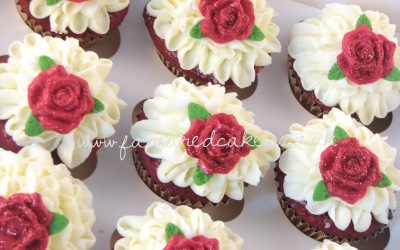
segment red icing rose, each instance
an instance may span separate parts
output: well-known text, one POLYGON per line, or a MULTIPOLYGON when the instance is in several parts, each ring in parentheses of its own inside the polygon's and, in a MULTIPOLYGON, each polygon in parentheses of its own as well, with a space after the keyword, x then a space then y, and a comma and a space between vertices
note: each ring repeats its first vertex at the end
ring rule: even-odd
POLYGON ((48 228, 53 216, 51 212, 47 210, 42 201, 40 194, 36 193, 30 194, 18 193, 11 196, 6 200, 4 197, 0 197, 0 249, 11 250, 24 250, 28 249, 33 250, 45 250, 48 244, 48 228))
POLYGON ((375 186, 382 180, 382 175, 380 170, 378 157, 365 147, 361 147, 357 139, 355 138, 346 138, 336 142, 321 153, 320 170, 328 190, 331 196, 340 198, 349 204, 353 204, 365 196, 368 186, 375 186))
POLYGON ((40 121, 41 125, 44 129, 54 131, 61 134, 66 134, 77 128, 85 115, 91 112, 95 104, 93 98, 91 97, 88 83, 84 80, 72 74, 68 74, 62 65, 56 65, 47 70, 41 72, 32 82, 28 88, 28 99, 29 105, 35 118, 40 121))
POLYGON ((355 83, 361 85, 375 82, 381 78, 386 78, 390 73, 394 65, 394 61, 393 57, 396 48, 396 44, 390 41, 381 34, 376 35, 367 25, 363 24, 353 31, 346 33, 342 42, 342 48, 343 52, 337 56, 338 64, 345 76, 355 83))
POLYGON ((213 238, 214 239, 209 239, 203 236, 196 236, 191 239, 185 239, 179 232, 178 234, 174 234, 169 240, 167 245, 166 246, 163 250, 218 250, 219 248, 219 243, 217 239, 213 238))
POLYGON ((251 149, 250 145, 246 143, 246 132, 244 128, 239 124, 233 115, 229 115, 222 113, 213 115, 205 121, 200 119, 194 119, 189 130, 184 136, 184 144, 189 155, 199 159, 199 166, 207 175, 216 174, 227 174, 234 168, 241 158, 246 156, 250 153, 251 149))
POLYGON ((200 13, 206 18, 200 22, 200 29, 204 35, 211 38, 215 43, 226 43, 236 39, 243 40, 249 37, 252 31, 255 21, 254 8, 252 2, 249 0, 201 0, 199 6, 200 13))

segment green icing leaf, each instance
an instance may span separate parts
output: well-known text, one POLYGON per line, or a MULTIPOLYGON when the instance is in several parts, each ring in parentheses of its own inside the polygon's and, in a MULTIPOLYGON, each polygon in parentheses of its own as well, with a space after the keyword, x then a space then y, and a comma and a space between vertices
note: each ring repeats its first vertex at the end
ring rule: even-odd
POLYGON ((375 187, 383 188, 388 187, 392 185, 392 183, 388 176, 382 172, 381 173, 382 175, 382 179, 375 187))
POLYGON ((340 68, 337 62, 332 66, 332 67, 330 71, 329 70, 328 79, 331 80, 338 80, 342 79, 346 77, 340 68))
POLYGON ((259 26, 254 25, 252 29, 252 31, 250 35, 247 39, 247 40, 260 41, 264 39, 265 37, 265 36, 262 31, 257 27, 259 26))
POLYGON ((384 78, 382 78, 388 81, 400 81, 400 70, 395 66, 394 66, 391 71, 388 77, 384 78))
POLYGON ((191 102, 188 107, 188 111, 189 111, 188 115, 191 122, 196 118, 204 120, 205 120, 212 116, 211 115, 204 107, 195 103, 191 102))
POLYGON ((357 21, 356 26, 357 29, 360 25, 364 24, 368 26, 368 27, 372 29, 372 26, 369 18, 364 14, 362 14, 357 21))
POLYGON ((92 97, 95 102, 95 104, 91 112, 89 113, 98 113, 104 110, 105 108, 103 103, 98 99, 94 97, 92 97))
POLYGON ((199 167, 197 167, 194 173, 194 181, 197 186, 200 186, 210 181, 213 176, 213 174, 209 175, 205 174, 203 170, 199 167))
POLYGON ((63 0, 47 0, 46 4, 49 6, 56 4, 62 1, 63 0))
POLYGON ((247 134, 246 137, 248 142, 251 147, 251 151, 252 150, 256 149, 259 145, 261 145, 260 141, 255 137, 249 134, 247 134))
POLYGON ((336 126, 335 129, 334 134, 334 138, 333 142, 334 142, 350 137, 346 131, 342 128, 340 126, 336 126))
POLYGON ((39 121, 33 116, 32 112, 28 119, 25 126, 25 133, 29 136, 36 136, 41 134, 46 129, 43 129, 39 121))
POLYGON ((323 201, 327 199, 332 197, 329 192, 324 182, 324 180, 321 180, 317 185, 314 191, 313 196, 313 200, 316 201, 323 201))
POLYGON ((200 39, 205 37, 203 33, 201 32, 200 25, 201 21, 197 23, 191 28, 190 33, 190 35, 191 37, 196 39, 200 39))
POLYGON ((53 212, 53 218, 51 222, 50 221, 49 231, 49 235, 53 235, 58 233, 62 231, 69 223, 69 222, 68 218, 63 215, 59 213, 53 212))
POLYGON ((39 57, 39 64, 42 71, 44 71, 50 68, 51 67, 56 65, 55 61, 49 57, 44 55, 39 57))
POLYGON ((184 238, 185 236, 184 234, 179 227, 174 224, 170 222, 166 225, 165 234, 167 243, 171 237, 175 234, 180 233, 184 238))

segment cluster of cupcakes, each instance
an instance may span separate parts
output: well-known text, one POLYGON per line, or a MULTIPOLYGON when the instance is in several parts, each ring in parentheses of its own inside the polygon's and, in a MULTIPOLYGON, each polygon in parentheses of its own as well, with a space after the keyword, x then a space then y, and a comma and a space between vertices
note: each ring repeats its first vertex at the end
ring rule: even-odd
POLYGON ((96 1, 16 1, 17 8, 24 19, 38 34, 33 33, 26 35, 22 42, 15 42, 10 45, 8 55, 0 63, 0 205, 1 249, 33 249, 37 250, 54 249, 72 249, 87 250, 94 246, 96 239, 91 229, 95 221, 92 193, 82 181, 73 177, 69 169, 78 167, 100 148, 104 140, 115 133, 114 125, 120 121, 120 110, 128 105, 118 97, 119 85, 106 79, 112 67, 111 60, 100 58, 93 52, 87 52, 80 46, 87 46, 97 41, 95 38, 110 32, 118 26, 128 10, 129 1, 97 1, 98 7, 91 4, 96 1), (107 15, 107 20, 103 20, 104 11, 116 13, 107 15))
MULTIPOLYGON (((311 120, 306 126, 295 124, 290 127, 290 134, 277 139, 272 133, 254 124, 254 113, 245 110, 236 93, 228 93, 227 88, 235 85, 241 88, 250 86, 260 71, 271 62, 271 53, 280 52, 281 46, 277 38, 280 28, 270 20, 277 14, 262 0, 150 0, 143 12, 144 21, 162 63, 178 78, 171 83, 159 85, 154 91, 152 98, 146 100, 130 131, 134 144, 133 155, 135 167, 140 177, 150 190, 177 208, 157 202, 149 207, 145 216, 125 216, 118 221, 117 229, 121 237, 115 244, 114 250, 146 249, 241 249, 244 241, 220 221, 214 221, 198 208, 226 205, 230 200, 243 200, 245 186, 257 185, 274 162, 279 203, 288 219, 302 232, 312 238, 324 242, 315 249, 356 249, 346 243, 369 239, 386 228, 396 207, 395 191, 400 190, 400 172, 394 165, 396 151, 381 137, 365 127, 375 119, 385 117, 400 104, 400 64, 394 27, 383 13, 362 10, 354 5, 331 4, 322 10, 318 18, 307 19, 293 26, 289 40, 289 80, 295 96, 304 107, 319 118, 311 120)), ((28 34, 23 41, 11 44, 8 56, 0 64, 0 227, 2 232, 0 249, 90 249, 96 241, 91 229, 95 220, 91 193, 82 181, 72 177, 68 168, 76 168, 97 151, 103 140, 115 134, 114 125, 120 121, 120 110, 128 105, 118 97, 119 85, 105 80, 113 63, 82 49, 106 37, 120 25, 129 8, 129 0, 19 0, 16 4, 21 17, 37 34, 28 34)))

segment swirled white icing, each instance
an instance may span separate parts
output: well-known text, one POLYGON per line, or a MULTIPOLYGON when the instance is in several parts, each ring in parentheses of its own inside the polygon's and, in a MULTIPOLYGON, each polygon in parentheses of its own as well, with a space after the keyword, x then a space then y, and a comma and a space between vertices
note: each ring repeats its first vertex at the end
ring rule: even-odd
POLYGON ((168 205, 163 203, 155 202, 149 207, 145 216, 127 216, 120 218, 117 224, 117 229, 119 233, 123 238, 117 241, 114 248, 116 250, 152 249, 157 250, 161 250, 167 245, 165 234, 166 225, 170 222, 179 227, 188 239, 201 235, 209 239, 216 238, 219 242, 219 250, 232 250, 241 249, 244 240, 230 230, 226 227, 222 221, 213 221, 210 216, 199 209, 193 209, 187 206, 180 206, 173 209, 168 205))
POLYGON ((255 73, 254 66, 265 66, 271 64, 271 56, 267 53, 280 52, 281 46, 276 37, 279 32, 279 27, 270 21, 276 14, 273 9, 268 6, 265 0, 249 0, 253 3, 255 12, 255 23, 262 31, 266 38, 261 41, 240 40, 236 40, 223 44, 216 43, 209 38, 195 39, 190 36, 190 31, 193 25, 205 18, 198 10, 199 0, 151 0, 147 6, 147 10, 151 16, 157 17, 154 23, 154 28, 158 36, 165 40, 166 47, 171 51, 177 51, 178 59, 181 67, 186 70, 190 70, 198 66, 201 73, 206 74, 211 74, 218 80, 220 84, 224 84, 227 80, 232 79, 235 84, 241 88, 248 87, 255 79, 255 73))
POLYGON ((328 212, 329 217, 334 221, 336 227, 344 231, 352 221, 354 225, 354 229, 359 232, 364 232, 369 228, 372 214, 376 220, 384 224, 388 224, 388 209, 394 210, 396 207, 396 199, 394 193, 396 190, 400 190, 400 171, 395 168, 393 164, 396 154, 396 149, 389 146, 385 141, 387 138, 374 134, 368 129, 354 119, 334 107, 329 114, 323 115, 323 119, 315 119, 308 122, 306 126, 295 124, 290 127, 290 134, 283 136, 280 140, 280 145, 286 149, 279 162, 279 166, 286 175, 284 182, 285 195, 297 201, 307 201, 306 207, 311 214, 319 215, 328 212), (380 170, 387 175, 392 182, 391 186, 383 188, 369 186, 366 195, 354 204, 349 204, 337 197, 333 197, 323 201, 313 201, 313 194, 316 186, 322 179, 319 166, 321 153, 329 146, 333 143, 333 133, 337 125, 341 127, 352 137, 356 138, 362 147, 366 147, 368 149, 378 157, 380 170))
POLYGON ((37 34, 30 34, 24 37, 24 42, 15 42, 10 45, 8 62, 0 64, 0 119, 8 119, 5 127, 6 133, 12 137, 16 144, 22 147, 32 144, 38 144, 50 151, 56 150, 61 160, 70 168, 76 167, 88 158, 92 150, 91 141, 97 138, 101 139, 109 137, 115 133, 114 125, 120 120, 120 109, 125 107, 126 103, 117 97, 120 88, 116 83, 104 81, 113 64, 109 59, 101 59, 93 52, 85 52, 79 45, 78 39, 69 38, 65 41, 61 39, 48 37, 43 38, 37 34), (41 55, 45 55, 51 58, 59 65, 63 65, 68 74, 73 74, 87 81, 90 88, 90 93, 104 104, 105 109, 98 113, 89 114, 84 117, 79 126, 68 134, 59 134, 53 131, 45 131, 37 136, 28 136, 24 131, 26 123, 31 112, 28 102, 28 86, 41 71, 38 60, 41 55))
POLYGON ((65 215, 69 220, 69 224, 59 233, 49 236, 49 243, 46 250, 70 249, 79 250, 86 250, 91 248, 94 244, 96 240, 91 230, 95 220, 95 216, 92 207, 92 194, 82 181, 73 178, 64 164, 54 165, 50 153, 38 145, 31 145, 24 148, 17 154, 5 150, 0 148, 0 195, 6 198, 16 193, 39 193, 47 209, 51 212, 55 212, 65 215))
POLYGON ((225 94, 225 88, 219 85, 212 85, 197 87, 182 78, 177 78, 172 84, 160 85, 154 92, 154 98, 146 101, 143 109, 148 119, 136 123, 132 126, 131 133, 133 139, 146 143, 145 152, 151 157, 161 159, 161 163, 158 169, 157 174, 160 181, 166 183, 171 181, 180 188, 190 186, 195 193, 200 196, 205 196, 212 202, 220 202, 225 194, 233 199, 241 200, 243 196, 244 181, 252 185, 257 185, 261 178, 266 172, 272 162, 279 158, 280 150, 276 142, 275 136, 271 133, 262 129, 254 124, 253 113, 245 111, 240 100, 236 99, 236 93, 225 94), (188 155, 182 141, 182 137, 189 129, 191 124, 188 115, 188 106, 191 101, 206 108, 211 114, 224 113, 234 115, 238 123, 244 127, 247 133, 260 138, 261 145, 254 149, 246 157, 242 157, 233 170, 227 174, 214 174, 211 180, 204 185, 198 186, 193 182, 193 174, 198 164, 198 160, 188 155))
POLYGON ((129 4, 130 0, 90 0, 79 3, 66 0, 62 0, 58 3, 53 5, 47 5, 47 0, 31 0, 29 7, 31 13, 35 18, 42 19, 49 17, 51 31, 62 34, 66 34, 69 32, 65 29, 69 28, 74 34, 83 34, 88 28, 99 34, 103 34, 107 33, 110 27, 110 20, 108 12, 116 12, 125 9, 129 4))
POLYGON ((358 249, 351 246, 347 243, 339 244, 331 241, 327 239, 325 239, 322 244, 318 245, 315 249, 312 250, 356 250, 358 249))
MULTIPOLYGON (((383 118, 400 104, 400 81, 392 82, 380 79, 374 83, 362 85, 358 85, 346 78, 339 80, 329 80, 328 75, 331 68, 337 61, 337 57, 342 51, 342 41, 345 34, 355 29, 356 23, 361 14, 366 14, 370 20, 374 33, 378 34, 382 34, 391 41, 397 44, 397 40, 394 36, 395 30, 395 25, 389 23, 389 18, 384 14, 372 11, 367 11, 363 12, 359 6, 334 3, 335 4, 328 4, 321 12, 318 18, 311 18, 294 25, 290 33, 288 50, 291 57, 296 59, 293 66, 301 79, 304 88, 309 91, 313 91, 318 99, 326 106, 334 106, 339 105, 341 110, 348 114, 356 113, 360 119, 362 123, 367 125, 371 123, 374 117, 383 118)), ((400 51, 397 46, 394 57, 394 63, 396 67, 400 67, 400 51)))

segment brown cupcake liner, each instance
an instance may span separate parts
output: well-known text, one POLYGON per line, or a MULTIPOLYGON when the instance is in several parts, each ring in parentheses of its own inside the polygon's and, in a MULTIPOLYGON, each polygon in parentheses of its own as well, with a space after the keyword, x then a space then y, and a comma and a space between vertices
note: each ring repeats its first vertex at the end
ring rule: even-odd
MULTIPOLYGON (((167 60, 159 51, 160 50, 156 49, 158 55, 163 64, 167 67, 167 69, 177 77, 183 77, 189 82, 195 85, 196 86, 207 86, 208 84, 209 83, 199 81, 187 75, 179 70, 179 69, 172 65, 172 63, 167 60)), ((237 86, 230 86, 222 85, 220 86, 224 86, 227 91, 237 86)), ((253 83, 252 81, 252 84, 257 81, 258 81, 258 79, 257 77, 253 83)))
MULTIPOLYGON (((23 20, 28 26, 31 30, 40 35, 44 37, 48 36, 56 38, 62 38, 58 36, 53 36, 51 32, 43 30, 42 26, 36 24, 35 20, 29 18, 27 14, 22 11, 22 8, 19 3, 19 0, 14 0, 18 12, 23 20)), ((83 48, 87 48, 104 39, 110 36, 108 33, 99 37, 95 37, 75 38, 79 40, 79 45, 83 48)))
POLYGON ((300 104, 308 111, 315 116, 319 118, 323 118, 321 117, 326 113, 321 111, 320 107, 318 107, 316 102, 306 93, 302 91, 300 87, 298 85, 296 80, 294 76, 293 65, 293 59, 289 54, 288 57, 287 63, 288 69, 288 78, 290 86, 291 89, 295 97, 300 104))
POLYGON ((159 57, 162 62, 167 68, 172 73, 177 77, 183 77, 189 82, 195 85, 196 86, 204 86, 208 84, 204 82, 202 82, 192 78, 179 70, 179 69, 172 65, 172 63, 167 60, 159 51, 160 50, 156 49, 159 57))
POLYGON ((227 205, 229 202, 230 198, 225 202, 214 203, 210 201, 204 205, 200 202, 193 203, 188 199, 183 201, 179 196, 175 196, 170 193, 170 191, 164 191, 161 186, 157 184, 151 176, 149 176, 146 170, 140 160, 137 152, 136 148, 133 148, 132 152, 134 164, 139 176, 149 189, 155 193, 158 196, 168 202, 173 204, 177 206, 186 205, 194 208, 213 207, 219 206, 220 204, 227 205))
MULTIPOLYGON (((304 93, 297 83, 295 76, 294 78, 294 73, 293 64, 294 60, 289 54, 288 56, 287 64, 288 68, 288 78, 291 90, 296 99, 305 109, 318 118, 322 118, 324 114, 330 113, 327 111, 322 111, 317 102, 313 99, 305 92, 304 93)), ((390 125, 392 121, 392 116, 393 118, 392 112, 388 112, 385 118, 380 118, 374 117, 373 121, 368 125, 364 125, 374 133, 380 133, 386 130, 390 125)), ((359 122, 361 122, 358 116, 354 112, 351 116, 359 122)))
MULTIPOLYGON (((160 53, 158 49, 156 49, 158 55, 163 64, 167 67, 167 69, 177 77, 183 77, 189 82, 195 85, 196 86, 207 86, 208 84, 208 82, 202 82, 195 79, 187 75, 181 71, 177 68, 160 53)), ((224 86, 227 91, 231 89, 236 87, 240 89, 237 92, 244 90, 236 85, 230 85, 228 86, 220 84, 222 85, 220 86, 224 86)), ((255 79, 251 84, 251 86, 258 82, 257 73, 255 79)))
MULTIPOLYGON (((346 243, 357 243, 361 241, 366 241, 372 238, 376 238, 378 233, 383 233, 385 228, 388 228, 388 225, 384 224, 375 232, 371 235, 359 238, 355 238, 349 239, 345 238, 341 238, 337 236, 326 233, 324 231, 315 228, 303 221, 301 217, 296 214, 295 210, 291 207, 289 203, 285 198, 283 194, 279 189, 279 182, 275 179, 275 183, 277 188, 277 193, 279 202, 284 213, 291 223, 299 230, 306 235, 316 240, 322 242, 325 238, 339 244, 346 243)), ((277 168, 279 167, 279 163, 277 160, 274 170, 275 177, 277 176, 277 168)), ((392 218, 390 210, 389 216, 389 220, 393 219, 392 218)))

